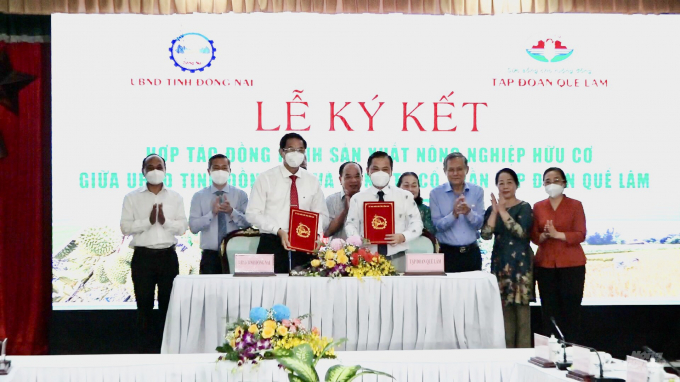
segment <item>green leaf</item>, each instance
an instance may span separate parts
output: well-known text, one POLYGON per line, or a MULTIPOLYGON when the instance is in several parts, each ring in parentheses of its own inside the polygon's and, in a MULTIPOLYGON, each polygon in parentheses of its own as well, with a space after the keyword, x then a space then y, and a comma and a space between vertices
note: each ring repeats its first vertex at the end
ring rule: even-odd
POLYGON ((276 356, 277 361, 287 369, 301 378, 306 382, 318 382, 319 380, 318 375, 313 366, 313 350, 309 344, 302 344, 292 349, 291 356, 283 356, 287 353, 274 351, 273 354, 281 354, 276 356))
POLYGON ((305 343, 297 346, 292 349, 293 356, 311 367, 313 365, 314 357, 314 353, 312 348, 310 344, 305 343))
POLYGON ((285 357, 293 357, 293 354, 291 350, 282 348, 277 349, 269 350, 265 351, 265 356, 270 356, 274 358, 285 357))
POLYGON ((216 351, 222 353, 226 353, 233 352, 234 350, 228 343, 224 343, 223 345, 216 348, 216 351))
POLYGON ((288 376, 289 382, 308 382, 303 379, 297 376, 292 374, 288 374, 288 376))
POLYGON ((338 340, 337 340, 330 343, 326 345, 322 351, 320 356, 314 360, 314 366, 316 366, 320 358, 322 358, 326 352, 330 349, 340 345, 346 342, 347 342, 347 338, 343 338, 338 340))
POLYGON ((362 367, 358 365, 354 366, 348 366, 336 365, 329 368, 325 376, 325 382, 346 382, 353 378, 356 374, 362 367))
POLYGON ((357 378, 363 375, 373 375, 384 376, 388 377, 392 379, 395 379, 392 375, 382 372, 370 369, 362 368, 362 371, 351 378, 348 382, 352 381, 357 378))

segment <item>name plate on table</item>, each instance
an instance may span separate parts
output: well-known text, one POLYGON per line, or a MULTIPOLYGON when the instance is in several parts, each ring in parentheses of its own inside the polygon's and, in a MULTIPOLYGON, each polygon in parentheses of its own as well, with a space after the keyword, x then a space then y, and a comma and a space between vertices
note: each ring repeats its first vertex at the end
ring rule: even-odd
POLYGON ((274 254, 235 254, 235 265, 234 276, 240 277, 275 276, 274 269, 274 254))
POLYGON ((425 254, 412 254, 406 253, 406 262, 405 275, 409 276, 424 275, 447 275, 444 271, 444 254, 437 253, 425 254))
POLYGON ((318 213, 312 212, 291 207, 289 221, 289 235, 288 237, 291 249, 304 252, 312 253, 316 248, 319 217, 318 213))
POLYGON ((590 373, 591 365, 590 349, 575 345, 572 347, 573 351, 573 369, 568 372, 567 378, 573 379, 579 381, 589 381, 593 375, 590 373))
POLYGON ((644 360, 629 356, 627 356, 626 362, 627 366, 627 370, 626 379, 627 382, 648 382, 648 362, 644 360))
POLYGON ((551 368, 555 367, 555 363, 550 360, 549 338, 540 334, 534 333, 534 344, 535 356, 529 359, 529 363, 544 368, 551 368))
POLYGON ((395 234, 394 202, 390 201, 388 202, 364 202, 363 210, 364 214, 364 237, 369 240, 371 244, 386 244, 387 242, 386 235, 395 234))

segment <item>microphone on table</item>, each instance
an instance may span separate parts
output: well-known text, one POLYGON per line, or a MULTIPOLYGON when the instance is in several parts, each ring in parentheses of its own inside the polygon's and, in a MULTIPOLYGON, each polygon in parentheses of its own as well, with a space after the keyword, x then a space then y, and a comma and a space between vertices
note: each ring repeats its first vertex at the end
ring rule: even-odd
POLYGON ((567 361, 566 347, 567 343, 565 339, 563 334, 558 326, 554 317, 549 317, 556 330, 560 338, 560 343, 562 344, 563 354, 563 362, 555 362, 555 364, 559 370, 565 370, 573 364, 567 361))
POLYGON ((562 340, 563 343, 573 346, 578 346, 589 350, 597 355, 599 362, 600 376, 598 377, 594 376, 590 378, 591 382, 625 382, 625 379, 618 378, 612 377, 604 377, 603 364, 600 356, 598 351, 594 348, 574 343, 567 342, 562 340))
POLYGON ((671 369, 679 376, 680 376, 680 370, 674 366, 669 362, 663 358, 662 354, 657 353, 647 346, 643 346, 643 350, 646 352, 650 353, 655 359, 662 361, 667 364, 668 364, 671 369))

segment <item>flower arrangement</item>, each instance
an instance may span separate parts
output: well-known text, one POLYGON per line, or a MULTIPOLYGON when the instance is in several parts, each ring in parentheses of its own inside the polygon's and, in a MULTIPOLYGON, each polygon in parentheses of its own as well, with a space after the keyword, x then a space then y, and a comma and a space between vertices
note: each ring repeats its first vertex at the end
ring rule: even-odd
POLYGON ((239 367, 246 363, 257 364, 264 359, 275 359, 274 355, 271 350, 288 350, 304 344, 308 344, 317 358, 335 358, 333 343, 333 338, 321 337, 319 329, 314 327, 310 330, 306 329, 301 322, 307 315, 291 319, 290 310, 286 305, 277 304, 268 310, 261 307, 251 309, 248 320, 240 320, 228 325, 225 343, 216 349, 219 353, 225 353, 217 360, 236 361, 239 367))
POLYGON ((397 274, 396 270, 390 261, 385 256, 376 254, 362 248, 351 256, 351 266, 348 271, 348 275, 354 277, 361 278, 366 276, 379 278, 382 276, 393 276, 397 274))
POLYGON ((364 243, 362 239, 358 236, 351 236, 346 241, 341 239, 333 239, 327 243, 323 243, 315 253, 315 257, 311 262, 310 267, 302 271, 302 275, 310 276, 333 277, 340 277, 348 275, 350 264, 350 257, 359 250, 364 243))
POLYGON ((329 242, 323 243, 315 253, 315 257, 311 262, 309 268, 292 271, 290 275, 297 276, 309 276, 334 277, 352 276, 356 277, 371 276, 376 277, 392 275, 397 275, 394 268, 386 257, 369 251, 365 246, 369 243, 358 236, 351 236, 346 241, 341 239, 334 239, 329 242))

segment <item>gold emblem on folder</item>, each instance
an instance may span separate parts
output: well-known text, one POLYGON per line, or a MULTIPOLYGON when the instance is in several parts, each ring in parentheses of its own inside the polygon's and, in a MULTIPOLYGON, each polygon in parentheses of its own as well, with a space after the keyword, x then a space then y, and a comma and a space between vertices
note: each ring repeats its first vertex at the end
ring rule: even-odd
POLYGON ((311 233, 311 231, 309 227, 301 223, 300 222, 296 229, 296 233, 299 237, 306 238, 310 237, 311 233))
POLYGON ((375 215, 373 218, 371 224, 374 229, 378 230, 382 230, 387 228, 387 221, 384 217, 375 215))

